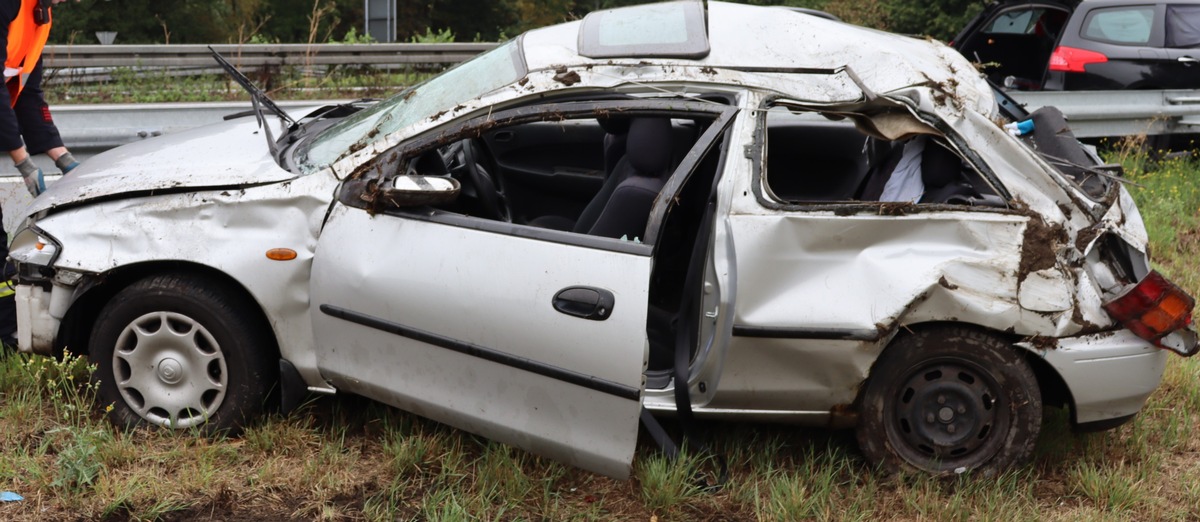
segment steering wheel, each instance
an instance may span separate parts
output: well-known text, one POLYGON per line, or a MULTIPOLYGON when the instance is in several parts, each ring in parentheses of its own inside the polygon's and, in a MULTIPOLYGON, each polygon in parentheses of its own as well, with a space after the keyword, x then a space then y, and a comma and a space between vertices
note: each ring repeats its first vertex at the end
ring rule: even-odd
POLYGON ((512 221, 509 206, 499 176, 491 174, 497 172, 480 139, 476 138, 472 138, 461 141, 465 166, 474 188, 483 213, 481 217, 508 222, 512 221))

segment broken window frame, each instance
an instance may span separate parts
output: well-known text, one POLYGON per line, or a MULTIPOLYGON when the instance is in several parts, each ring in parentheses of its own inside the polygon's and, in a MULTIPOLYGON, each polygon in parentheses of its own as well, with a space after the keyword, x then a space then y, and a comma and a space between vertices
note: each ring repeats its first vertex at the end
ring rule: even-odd
MULTIPOLYGON (((780 96, 766 99, 759 108, 753 139, 747 154, 752 160, 752 174, 751 187, 757 201, 763 208, 785 211, 832 211, 853 214, 868 212, 890 214, 935 211, 1010 212, 1012 196, 979 155, 964 145, 965 141, 948 125, 938 120, 928 121, 916 115, 912 116, 914 122, 937 132, 932 137, 955 154, 985 182, 991 191, 1008 203, 1005 207, 985 206, 974 206, 940 203, 906 203, 856 200, 821 201, 787 201, 768 194, 766 163, 768 153, 766 140, 767 126, 767 116, 770 109, 781 106, 793 111, 810 111, 831 118, 854 118, 858 129, 865 136, 871 136, 859 124, 870 124, 871 115, 827 107, 811 105, 801 101, 780 96), (894 208, 898 206, 905 207, 905 212, 882 212, 887 208, 894 208)), ((858 105, 864 107, 881 104, 877 101, 873 100, 858 105)))
POLYGON ((339 188, 338 199, 342 204, 371 212, 505 234, 512 236, 643 255, 652 255, 667 214, 673 206, 675 197, 710 150, 717 145, 738 111, 736 107, 705 102, 657 98, 632 100, 578 101, 541 103, 517 107, 459 121, 426 132, 381 153, 355 170, 339 188), (493 128, 534 122, 592 118, 613 113, 633 115, 712 120, 669 177, 653 207, 647 225, 647 232, 641 243, 494 220, 428 207, 419 207, 404 209, 384 208, 370 192, 372 186, 381 186, 388 177, 404 175, 406 166, 428 150, 447 145, 462 139, 480 137, 484 131, 493 128))

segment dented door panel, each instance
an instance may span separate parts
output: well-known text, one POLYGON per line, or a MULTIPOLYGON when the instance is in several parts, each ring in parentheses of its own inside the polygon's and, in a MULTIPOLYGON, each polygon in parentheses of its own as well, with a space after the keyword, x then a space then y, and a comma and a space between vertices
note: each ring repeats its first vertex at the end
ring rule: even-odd
POLYGON ((454 224, 413 216, 375 215, 338 204, 331 214, 317 247, 312 276, 312 318, 320 370, 339 389, 358 393, 432 419, 614 477, 627 477, 635 446, 647 344, 645 329, 651 257, 647 246, 607 239, 594 241, 597 247, 568 243, 573 234, 555 233, 568 242, 518 237, 503 233, 514 225, 458 217, 454 224), (595 321, 561 312, 555 305, 563 290, 582 286, 610 292, 615 304, 595 321))
POLYGON ((850 406, 854 401, 859 388, 884 343, 875 341, 769 338, 734 336, 730 343, 723 375, 725 385, 708 406, 711 410, 773 410, 793 416, 808 417, 810 421, 819 422, 818 418, 826 416, 838 405, 850 406))
POLYGON ((783 216, 732 216, 739 271, 735 326, 788 329, 828 329, 850 331, 888 331, 914 314, 926 320, 956 320, 997 326, 1001 329, 1014 325, 1024 314, 1016 304, 1021 245, 1026 218, 1013 215, 955 212, 906 216, 837 216, 832 213, 794 214, 783 216))

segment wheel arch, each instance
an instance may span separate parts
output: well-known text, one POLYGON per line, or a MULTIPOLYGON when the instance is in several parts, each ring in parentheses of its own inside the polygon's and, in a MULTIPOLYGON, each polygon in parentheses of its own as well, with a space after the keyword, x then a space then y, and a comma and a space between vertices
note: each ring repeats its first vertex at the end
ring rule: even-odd
POLYGON ((942 476, 953 476, 971 468, 988 476, 1027 461, 1032 455, 1042 421, 1041 382, 1025 350, 1014 349, 1021 336, 970 323, 954 321, 932 321, 901 326, 879 353, 858 391, 856 402, 859 420, 856 424, 856 437, 863 455, 886 471, 918 470, 942 476), (1004 396, 1018 407, 994 409, 988 406, 988 397, 1004 396), (971 345, 983 349, 979 358, 963 367, 954 363, 970 352, 971 345), (945 329, 954 332, 956 339, 943 343, 936 331, 945 329), (910 385, 915 374, 921 377, 919 385, 910 385), (930 393, 937 395, 937 404, 931 403, 930 393), (944 374, 942 366, 948 364, 952 371, 944 374), (902 401, 910 406, 903 408, 896 405, 902 401), (909 373, 920 367, 921 374, 909 373), (1014 345, 1011 351, 1002 348, 1014 345))
POLYGON ((856 394, 855 406, 861 404, 863 393, 882 354, 894 346, 900 337, 913 335, 919 331, 952 327, 970 328, 1005 339, 1025 361, 1033 372, 1041 392, 1043 404, 1059 407, 1070 407, 1072 423, 1076 422, 1074 414, 1075 407, 1074 400, 1069 388, 1060 374, 1032 348, 1018 344, 1022 340, 1023 336, 972 323, 945 321, 931 321, 904 325, 899 328, 896 334, 889 339, 871 364, 866 377, 860 384, 856 394))
POLYGON ((73 353, 86 354, 91 333, 100 312, 117 293, 138 281, 163 274, 172 273, 197 277, 216 282, 237 293, 239 298, 254 304, 249 307, 255 313, 251 321, 270 332, 271 343, 268 347, 272 358, 279 359, 280 353, 277 337, 261 304, 241 282, 221 271, 203 264, 181 261, 156 261, 138 263, 122 266, 93 277, 90 284, 78 298, 73 302, 64 316, 55 339, 54 350, 56 354, 69 350, 73 353))

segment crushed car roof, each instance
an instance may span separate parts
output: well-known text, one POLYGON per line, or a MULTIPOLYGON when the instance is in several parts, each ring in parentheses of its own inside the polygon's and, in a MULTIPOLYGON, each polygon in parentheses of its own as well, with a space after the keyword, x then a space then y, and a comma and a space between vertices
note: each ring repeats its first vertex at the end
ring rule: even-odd
MULTIPOLYGON (((523 56, 529 71, 563 67, 628 64, 690 66, 713 69, 731 69, 768 74, 816 72, 847 67, 874 93, 885 93, 917 85, 927 85, 954 97, 963 105, 984 114, 994 113, 994 102, 986 83, 970 63, 955 51, 939 42, 896 35, 782 9, 707 1, 707 27, 708 51, 704 57, 690 58, 641 57, 632 52, 628 57, 590 58, 581 54, 580 48, 589 19, 606 12, 593 13, 583 20, 530 31, 522 37, 523 56)), ((613 9, 626 13, 626 18, 661 16, 661 3, 613 9)), ((634 34, 630 41, 647 40, 634 34)), ((697 5, 701 2, 674 2, 697 5)))

